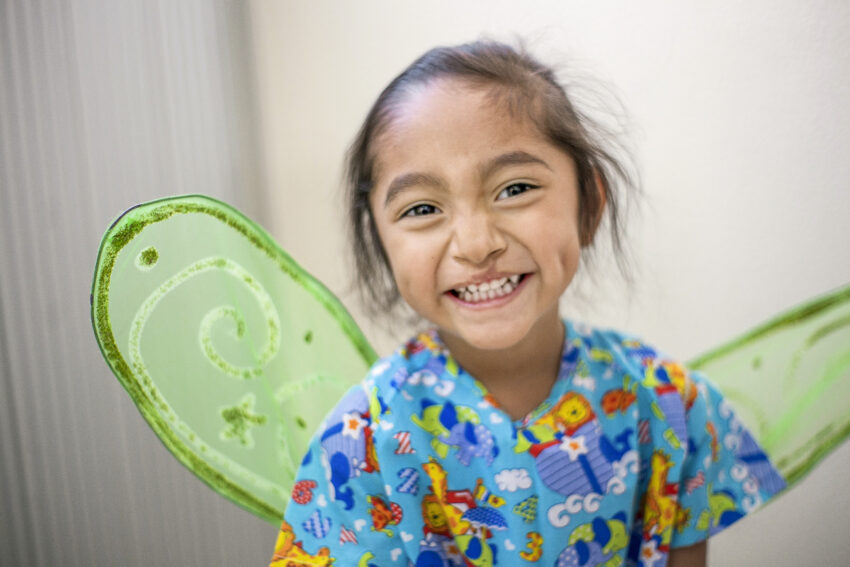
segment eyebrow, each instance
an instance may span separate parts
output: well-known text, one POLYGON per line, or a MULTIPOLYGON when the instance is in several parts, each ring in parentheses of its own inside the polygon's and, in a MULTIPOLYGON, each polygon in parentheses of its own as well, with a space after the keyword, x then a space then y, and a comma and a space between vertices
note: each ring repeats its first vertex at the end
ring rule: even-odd
POLYGON ((482 179, 487 177, 500 168, 513 165, 521 165, 538 164, 543 166, 551 171, 551 167, 543 160, 533 155, 521 150, 517 150, 499 155, 487 161, 480 167, 479 172, 482 179))
MULTIPOLYGON (((435 187, 444 187, 445 183, 442 178, 426 173, 412 172, 398 176, 390 183, 384 203, 385 208, 400 194, 412 187, 420 185, 427 185, 435 187)), ((543 160, 524 151, 518 150, 499 155, 482 164, 479 169, 479 174, 482 179, 487 177, 500 168, 515 165, 540 164, 551 171, 551 167, 543 160)))
POLYGON ((436 187, 443 187, 445 184, 441 178, 433 175, 424 173, 413 172, 401 175, 393 179, 388 189, 384 204, 385 208, 400 194, 412 187, 420 185, 428 185, 436 187))

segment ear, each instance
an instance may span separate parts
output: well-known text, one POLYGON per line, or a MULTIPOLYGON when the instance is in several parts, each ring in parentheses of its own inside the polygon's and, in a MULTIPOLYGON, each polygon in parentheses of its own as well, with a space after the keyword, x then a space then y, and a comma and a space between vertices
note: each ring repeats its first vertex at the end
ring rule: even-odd
POLYGON ((592 187, 588 187, 581 206, 581 217, 580 224, 581 230, 580 239, 580 243, 583 248, 592 244, 596 232, 601 222, 607 201, 607 187, 605 182, 598 169, 594 169, 592 187))

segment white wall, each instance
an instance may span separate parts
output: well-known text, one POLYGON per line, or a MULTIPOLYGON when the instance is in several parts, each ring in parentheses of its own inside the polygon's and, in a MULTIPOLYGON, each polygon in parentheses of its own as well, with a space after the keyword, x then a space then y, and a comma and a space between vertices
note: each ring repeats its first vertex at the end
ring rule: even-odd
MULTIPOLYGON (((636 267, 634 283, 629 288, 605 275, 610 266, 600 260, 595 281, 585 280, 583 300, 566 300, 565 310, 592 322, 626 328, 686 359, 803 300, 850 281, 850 194, 848 190, 850 135, 850 4, 843 2, 596 2, 462 2, 333 1, 283 2, 256 0, 251 2, 269 208, 265 221, 285 248, 353 307, 343 255, 343 207, 339 185, 343 152, 376 95, 393 76, 427 48, 489 36, 501 39, 524 36, 542 58, 612 84, 630 113, 631 135, 643 176, 645 193, 630 241, 636 267)), ((715 539, 711 547, 712 565, 797 564, 845 565, 849 554, 850 492, 844 486, 850 459, 847 443, 804 482, 763 511, 715 539)), ((367 325, 367 332, 385 351, 398 341, 367 325)))

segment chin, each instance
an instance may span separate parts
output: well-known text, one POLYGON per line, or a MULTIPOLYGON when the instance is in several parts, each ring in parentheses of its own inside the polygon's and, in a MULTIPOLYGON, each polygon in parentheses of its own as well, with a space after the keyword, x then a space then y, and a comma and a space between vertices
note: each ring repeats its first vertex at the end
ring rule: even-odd
POLYGON ((519 344, 528 334, 529 329, 522 329, 516 325, 512 325, 509 327, 501 326, 497 332, 490 328, 483 329, 479 331, 475 330, 468 332, 452 332, 451 334, 465 343, 470 347, 480 350, 496 351, 509 349, 519 344))

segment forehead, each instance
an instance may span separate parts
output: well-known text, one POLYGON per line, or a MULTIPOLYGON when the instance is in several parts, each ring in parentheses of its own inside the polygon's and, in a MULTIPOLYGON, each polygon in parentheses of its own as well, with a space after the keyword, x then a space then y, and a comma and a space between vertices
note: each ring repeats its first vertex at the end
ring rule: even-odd
POLYGON ((557 150, 539 130, 527 112, 511 112, 506 96, 499 96, 499 90, 507 87, 476 85, 456 79, 443 79, 411 89, 393 109, 382 132, 376 140, 373 148, 376 181, 401 169, 439 168, 458 158, 485 159, 487 154, 500 153, 508 149, 514 151, 534 146, 557 150))

